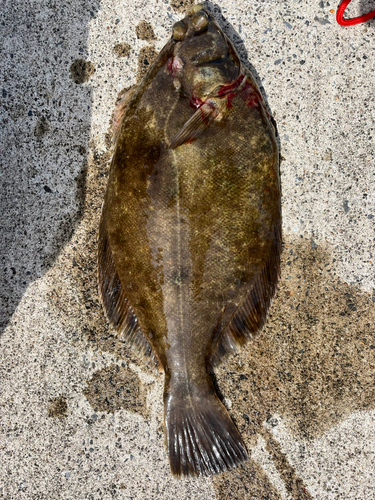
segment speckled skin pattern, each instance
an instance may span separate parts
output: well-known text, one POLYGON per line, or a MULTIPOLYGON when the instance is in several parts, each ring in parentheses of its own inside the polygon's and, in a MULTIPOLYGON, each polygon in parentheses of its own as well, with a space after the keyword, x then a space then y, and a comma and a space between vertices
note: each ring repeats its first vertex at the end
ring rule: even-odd
POLYGON ((279 156, 274 130, 256 84, 248 71, 241 64, 233 47, 209 13, 195 6, 185 19, 176 24, 172 37, 137 88, 132 90, 119 104, 120 122, 101 219, 99 249, 99 281, 102 300, 107 316, 121 338, 136 346, 142 354, 165 371, 165 423, 172 470, 176 474, 205 474, 225 470, 248 458, 244 446, 224 407, 216 397, 209 371, 227 353, 254 336, 263 325, 278 279, 281 242, 280 194, 278 164, 279 156), (207 444, 199 433, 200 426, 215 428, 212 444, 207 444), (219 434, 218 452, 210 452, 219 434))

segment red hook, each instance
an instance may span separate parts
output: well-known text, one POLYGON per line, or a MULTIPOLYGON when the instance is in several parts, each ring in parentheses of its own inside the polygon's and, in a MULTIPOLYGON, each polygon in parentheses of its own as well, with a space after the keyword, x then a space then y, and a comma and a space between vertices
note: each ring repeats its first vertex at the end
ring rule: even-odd
POLYGON ((367 21, 375 17, 375 10, 369 12, 369 13, 354 18, 348 19, 344 19, 343 15, 344 15, 345 10, 351 0, 343 0, 339 7, 337 11, 336 17, 337 23, 343 26, 350 26, 362 23, 367 21))

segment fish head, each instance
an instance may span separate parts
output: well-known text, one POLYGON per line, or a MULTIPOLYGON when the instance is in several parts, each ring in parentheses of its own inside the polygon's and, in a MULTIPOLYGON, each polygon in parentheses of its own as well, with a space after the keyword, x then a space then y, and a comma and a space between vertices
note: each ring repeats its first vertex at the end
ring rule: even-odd
POLYGON ((241 75, 241 63, 238 55, 232 44, 221 30, 215 19, 203 5, 198 4, 191 7, 184 18, 173 26, 172 37, 175 43, 173 51, 173 57, 169 62, 169 69, 173 75, 176 89, 194 99, 203 99, 214 92, 219 87, 233 83, 241 75))

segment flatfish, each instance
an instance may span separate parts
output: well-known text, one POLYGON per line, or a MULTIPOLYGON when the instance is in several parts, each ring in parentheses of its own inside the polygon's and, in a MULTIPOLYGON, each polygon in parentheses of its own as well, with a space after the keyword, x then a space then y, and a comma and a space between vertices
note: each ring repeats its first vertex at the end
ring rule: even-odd
POLYGON ((115 147, 100 221, 98 255, 99 289, 102 303, 108 319, 120 338, 132 346, 149 365, 165 373, 164 423, 171 470, 174 475, 207 475, 231 469, 248 458, 247 452, 238 430, 216 394, 210 374, 226 355, 257 335, 264 324, 279 276, 281 241, 281 218, 278 162, 279 154, 273 126, 256 83, 213 17, 203 5, 193 5, 183 19, 174 25, 171 38, 160 53, 141 82, 121 99, 116 114, 115 147))

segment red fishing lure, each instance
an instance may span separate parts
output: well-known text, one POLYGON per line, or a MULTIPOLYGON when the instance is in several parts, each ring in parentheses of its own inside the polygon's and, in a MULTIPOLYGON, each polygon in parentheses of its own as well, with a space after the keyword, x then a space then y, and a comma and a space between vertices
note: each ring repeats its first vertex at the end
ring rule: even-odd
POLYGON ((345 11, 351 0, 343 0, 339 7, 337 11, 336 19, 338 23, 339 24, 343 26, 350 26, 362 23, 367 21, 375 17, 375 10, 368 12, 370 13, 353 18, 349 19, 345 19, 343 16, 345 11))

